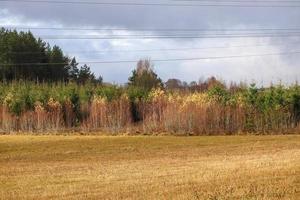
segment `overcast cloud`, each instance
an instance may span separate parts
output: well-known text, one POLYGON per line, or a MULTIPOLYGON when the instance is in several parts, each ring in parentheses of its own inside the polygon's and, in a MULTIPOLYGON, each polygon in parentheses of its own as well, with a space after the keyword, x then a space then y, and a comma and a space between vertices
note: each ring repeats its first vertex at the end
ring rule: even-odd
MULTIPOLYGON (((121 34, 142 34, 131 29, 140 28, 153 28, 157 29, 164 28, 176 29, 189 28, 203 29, 280 28, 300 28, 300 8, 248 8, 200 7, 173 7, 127 6, 79 5, 48 4, 9 2, 0 2, 0 25, 7 26, 66 27, 103 27, 128 28, 128 31, 114 32, 121 34)), ((300 51, 300 35, 295 37, 269 38, 236 38, 162 39, 94 40, 46 40, 52 45, 56 44, 60 46, 71 56, 75 56, 79 62, 88 61, 133 60, 149 57, 154 60, 159 59, 226 56, 237 55, 266 54, 271 53, 300 51), (232 48, 200 49, 195 49, 183 51, 143 52, 134 52, 134 50, 149 49, 164 49, 221 47, 226 46, 232 48), (81 53, 77 51, 103 51, 108 49, 108 52, 90 53, 81 53)), ((290 83, 300 78, 300 65, 299 54, 293 55, 282 55, 258 57, 226 59, 214 60, 210 59, 194 61, 155 62, 155 70, 164 81, 170 78, 178 78, 189 82, 200 78, 214 75, 228 81, 255 81, 264 84, 281 81, 285 83, 290 83)), ((105 81, 120 83, 125 83, 135 64, 125 63, 121 64, 94 64, 90 66, 97 75, 102 75, 105 81)), ((84 34, 95 35, 104 35, 112 33, 105 31, 66 31, 32 30, 37 36, 50 35, 80 35, 84 34)), ((145 1, 141 2, 168 2, 166 1, 145 1)), ((119 2, 134 2, 128 0, 118 1, 119 2)))

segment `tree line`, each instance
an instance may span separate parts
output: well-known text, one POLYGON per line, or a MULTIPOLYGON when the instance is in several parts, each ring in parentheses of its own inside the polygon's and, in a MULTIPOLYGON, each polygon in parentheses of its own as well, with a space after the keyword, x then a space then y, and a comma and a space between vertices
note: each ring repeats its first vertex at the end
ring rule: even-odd
POLYGON ((170 79, 164 83, 155 72, 153 64, 150 59, 139 60, 126 85, 116 85, 103 82, 102 77, 97 78, 87 65, 79 66, 76 59, 66 56, 58 46, 51 46, 39 38, 37 39, 29 32, 20 32, 1 29, 0 34, 0 114, 0 131, 35 131, 77 129, 91 131, 102 130, 116 132, 123 132, 130 129, 140 132, 165 132, 201 134, 225 133, 230 134, 242 132, 253 132, 257 133, 266 132, 294 132, 300 130, 300 87, 297 83, 288 87, 282 85, 258 88, 255 84, 236 83, 226 84, 214 77, 188 83, 175 79, 170 79))
MULTIPOLYGON (((79 66, 75 57, 72 58, 66 55, 60 47, 56 45, 52 47, 40 38, 36 38, 30 31, 26 32, 13 30, 8 30, 1 27, 0 32, 0 82, 6 82, 17 81, 21 80, 37 82, 74 82, 80 84, 84 84, 89 82, 99 84, 103 84, 103 80, 102 76, 96 77, 88 65, 79 66)), ((136 69, 132 71, 132 75, 129 77, 127 86, 134 89, 140 93, 147 93, 153 88, 161 87, 170 90, 182 90, 196 92, 205 91, 215 85, 225 85, 220 81, 213 77, 206 80, 199 81, 198 83, 194 81, 188 84, 177 79, 170 79, 164 83, 163 82, 154 71, 153 66, 150 59, 144 59, 137 62, 136 69)))
POLYGON ((72 81, 80 83, 84 83, 88 81, 97 83, 98 82, 102 82, 102 77, 96 78, 87 65, 79 66, 75 58, 71 58, 65 55, 61 48, 55 45, 52 47, 40 38, 36 38, 31 32, 19 32, 15 30, 9 30, 2 28, 0 30, 0 80, 2 81, 23 80, 39 82, 56 82, 60 81, 65 82, 72 81))

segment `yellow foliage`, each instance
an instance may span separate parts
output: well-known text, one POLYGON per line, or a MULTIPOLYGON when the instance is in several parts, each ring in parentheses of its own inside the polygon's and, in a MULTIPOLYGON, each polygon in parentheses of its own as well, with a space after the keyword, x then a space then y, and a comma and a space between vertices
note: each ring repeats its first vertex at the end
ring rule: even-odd
POLYGON ((8 106, 12 103, 13 99, 14 98, 12 93, 10 92, 9 92, 4 99, 4 105, 8 106))
POLYGON ((165 97, 165 91, 161 90, 163 89, 158 88, 156 89, 154 89, 150 92, 149 97, 151 100, 156 101, 165 97))
POLYGON ((41 102, 38 101, 36 102, 35 103, 34 109, 35 107, 35 112, 41 112, 45 110, 41 102))
POLYGON ((105 105, 107 102, 107 98, 99 96, 94 96, 93 99, 93 103, 99 105, 105 105))
POLYGON ((48 101, 47 106, 48 104, 49 108, 57 110, 60 110, 62 107, 60 103, 52 98, 51 97, 48 101))

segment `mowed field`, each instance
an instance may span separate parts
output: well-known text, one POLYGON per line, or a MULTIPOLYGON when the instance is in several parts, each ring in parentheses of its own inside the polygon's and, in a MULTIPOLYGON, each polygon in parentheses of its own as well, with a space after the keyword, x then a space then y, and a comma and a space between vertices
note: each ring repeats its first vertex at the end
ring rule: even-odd
POLYGON ((145 137, 69 136, 0 136, 0 199, 155 199, 300 199, 300 136, 292 135, 290 136, 250 136, 172 137, 167 136, 145 137))

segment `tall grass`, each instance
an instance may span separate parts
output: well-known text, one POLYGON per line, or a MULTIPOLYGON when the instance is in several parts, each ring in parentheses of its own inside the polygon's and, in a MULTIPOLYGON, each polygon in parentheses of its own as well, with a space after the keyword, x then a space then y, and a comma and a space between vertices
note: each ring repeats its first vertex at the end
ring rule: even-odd
POLYGON ((143 122, 145 129, 151 132, 162 130, 168 132, 199 135, 204 134, 233 134, 250 132, 253 133, 283 133, 297 130, 298 122, 293 121, 293 110, 286 107, 269 108, 266 110, 261 110, 251 105, 245 104, 246 99, 242 99, 240 96, 234 97, 225 102, 221 102, 215 98, 211 98, 207 93, 198 93, 200 94, 174 95, 168 96, 164 94, 153 99, 147 104, 143 110, 146 110, 145 118, 143 122))
POLYGON ((82 128, 87 131, 104 130, 104 131, 115 132, 113 133, 124 131, 125 128, 131 124, 130 102, 126 96, 122 96, 118 99, 115 99, 108 102, 107 98, 95 96, 91 103, 87 106, 87 110, 89 114, 87 118, 82 122, 82 128))
POLYGON ((48 133, 69 130, 75 130, 84 132, 99 131, 118 133, 129 131, 133 131, 151 134, 165 132, 177 134, 205 135, 220 134, 257 133, 263 134, 274 133, 290 133, 299 131, 300 111, 300 87, 296 85, 288 87, 279 86, 267 88, 257 88, 254 84, 244 89, 235 91, 219 86, 214 87, 205 92, 198 93, 186 92, 167 92, 161 89, 152 90, 149 94, 137 88, 126 88, 115 86, 99 86, 90 84, 82 85, 58 83, 54 84, 35 84, 27 82, 15 82, 13 83, 0 85, 0 132, 7 133, 20 131, 25 132, 48 133))

